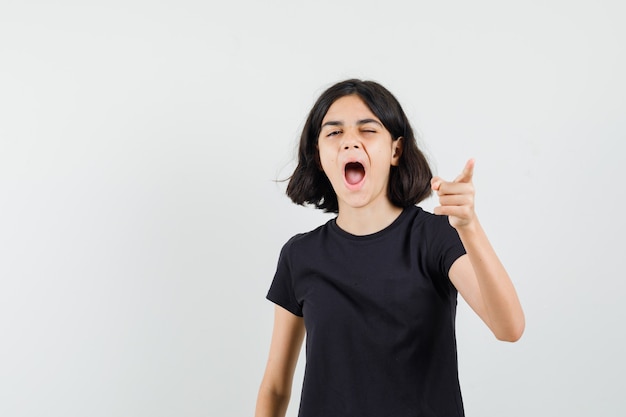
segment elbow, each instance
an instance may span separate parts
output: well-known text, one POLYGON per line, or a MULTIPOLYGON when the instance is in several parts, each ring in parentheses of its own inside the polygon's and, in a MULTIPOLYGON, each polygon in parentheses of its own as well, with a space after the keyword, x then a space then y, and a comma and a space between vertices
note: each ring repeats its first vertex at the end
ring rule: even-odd
POLYGON ((523 319, 519 322, 499 332, 495 333, 496 338, 500 341, 509 342, 513 343, 518 341, 522 336, 524 332, 525 328, 525 322, 523 319))
POLYGON ((496 335, 496 338, 500 341, 513 343, 518 341, 521 337, 523 333, 523 331, 519 332, 510 332, 496 335))

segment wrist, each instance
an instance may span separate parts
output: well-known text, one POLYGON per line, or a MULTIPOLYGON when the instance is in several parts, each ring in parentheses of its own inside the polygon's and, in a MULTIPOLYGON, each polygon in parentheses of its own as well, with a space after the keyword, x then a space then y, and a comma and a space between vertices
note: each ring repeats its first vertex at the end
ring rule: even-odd
POLYGON ((478 220, 475 216, 473 219, 468 221, 461 224, 456 225, 455 228, 460 236, 470 238, 476 235, 480 232, 481 228, 478 220))

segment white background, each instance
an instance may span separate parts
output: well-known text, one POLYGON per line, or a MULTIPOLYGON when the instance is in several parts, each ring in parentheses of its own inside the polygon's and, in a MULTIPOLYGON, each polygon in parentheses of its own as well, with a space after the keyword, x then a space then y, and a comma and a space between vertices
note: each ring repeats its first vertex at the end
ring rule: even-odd
MULTIPOLYGON (((626 95, 626 7, 622 1, 313 1, 105 1, 1 1, 0 6, 0 416, 252 416, 269 344, 274 307, 265 298, 282 244, 293 234, 312 229, 330 216, 292 204, 284 194, 285 183, 274 181, 290 175, 297 139, 308 110, 324 88, 350 76, 379 81, 397 96, 412 121, 437 174, 453 179, 469 157, 476 157, 477 212, 515 282, 527 316, 527 332, 516 345, 496 341, 461 300, 457 323, 461 380, 467 416, 622 416, 624 411, 624 279, 626 95)), ((296 416, 303 362, 299 364, 289 416, 296 416)))

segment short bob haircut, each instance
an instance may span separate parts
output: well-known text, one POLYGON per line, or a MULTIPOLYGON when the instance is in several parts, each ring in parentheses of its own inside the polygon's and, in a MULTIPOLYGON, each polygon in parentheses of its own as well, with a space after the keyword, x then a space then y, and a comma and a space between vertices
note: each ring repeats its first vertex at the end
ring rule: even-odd
POLYGON ((358 95, 390 133, 393 141, 403 137, 402 153, 397 166, 390 166, 390 174, 387 194, 393 205, 403 208, 414 205, 428 197, 431 192, 430 183, 432 173, 424 154, 418 149, 415 137, 407 117, 396 98, 383 86, 373 81, 366 81, 355 79, 350 79, 334 84, 323 92, 314 105, 307 118, 300 139, 298 153, 298 164, 289 180, 286 192, 293 202, 300 205, 311 204, 324 211, 338 213, 338 203, 336 194, 328 178, 321 168, 317 146, 323 119, 331 105, 339 98, 350 95, 358 95))

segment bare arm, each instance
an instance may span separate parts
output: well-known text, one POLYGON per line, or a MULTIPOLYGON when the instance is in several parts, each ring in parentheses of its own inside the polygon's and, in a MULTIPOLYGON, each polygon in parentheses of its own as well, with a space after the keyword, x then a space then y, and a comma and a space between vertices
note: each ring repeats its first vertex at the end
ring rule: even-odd
POLYGON ((279 306, 275 306, 275 312, 274 325, 269 355, 263 379, 259 390, 256 407, 255 417, 284 417, 289 403, 294 372, 304 337, 305 331, 303 319, 295 315, 279 306))
POLYGON ((456 228, 467 253, 456 261, 452 266, 449 273, 451 281, 470 306, 481 318, 499 340, 516 341, 521 337, 525 326, 524 314, 512 281, 490 243, 474 211, 474 191, 472 181, 474 161, 470 159, 461 174, 452 182, 446 182, 437 177, 432 179, 432 188, 438 193, 441 206, 434 209, 435 214, 448 215, 452 226, 456 228))

